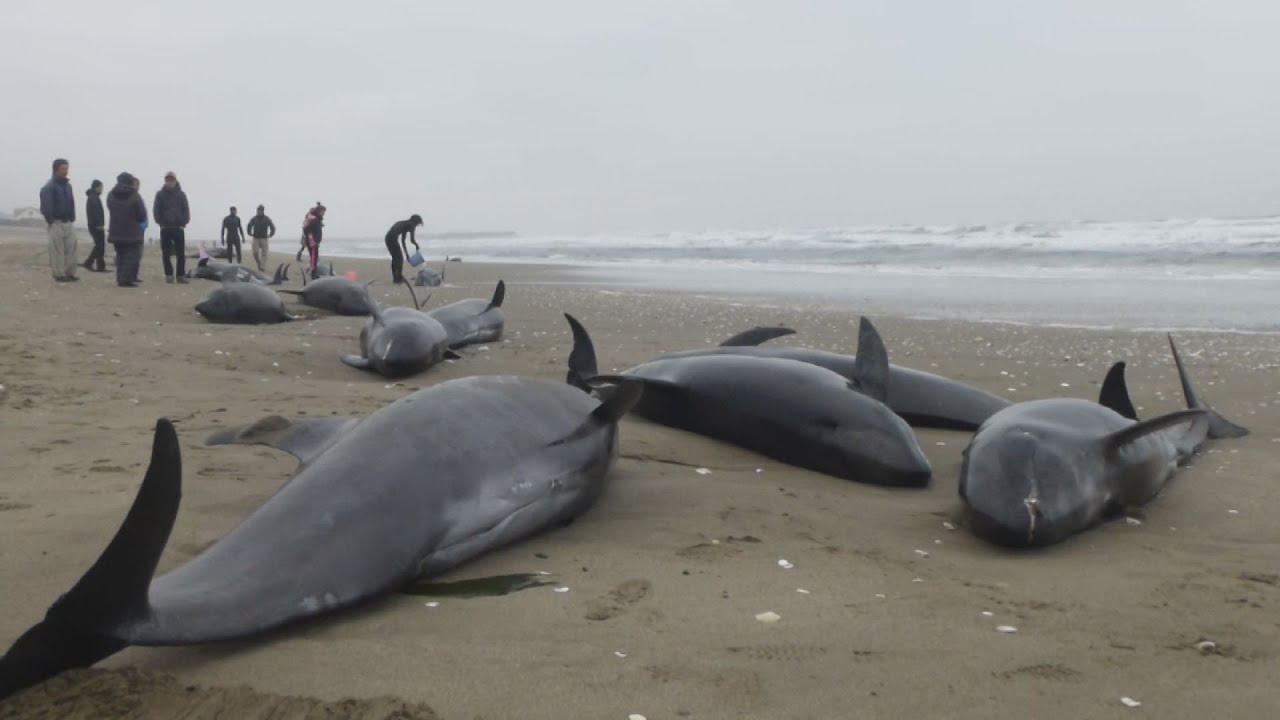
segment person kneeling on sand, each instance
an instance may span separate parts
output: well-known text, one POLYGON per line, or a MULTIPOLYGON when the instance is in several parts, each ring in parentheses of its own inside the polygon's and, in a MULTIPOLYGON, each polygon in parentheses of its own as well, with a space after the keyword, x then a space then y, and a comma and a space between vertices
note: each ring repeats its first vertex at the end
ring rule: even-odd
POLYGON ((130 173, 124 172, 117 177, 117 184, 109 194, 106 203, 110 216, 108 231, 108 240, 115 249, 117 260, 116 266, 117 282, 119 287, 134 288, 137 284, 144 232, 148 219, 146 206, 137 190, 138 183, 130 173))

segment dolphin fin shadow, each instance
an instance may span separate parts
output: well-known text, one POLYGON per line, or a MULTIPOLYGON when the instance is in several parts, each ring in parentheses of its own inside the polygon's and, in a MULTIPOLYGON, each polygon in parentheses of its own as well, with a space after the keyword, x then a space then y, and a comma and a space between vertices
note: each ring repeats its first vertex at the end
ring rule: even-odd
POLYGON ((265 417, 249 425, 221 430, 211 435, 204 443, 209 446, 236 444, 269 446, 293 455, 304 465, 315 459, 336 441, 341 434, 356 424, 359 420, 348 417, 312 418, 291 421, 277 415, 265 417))

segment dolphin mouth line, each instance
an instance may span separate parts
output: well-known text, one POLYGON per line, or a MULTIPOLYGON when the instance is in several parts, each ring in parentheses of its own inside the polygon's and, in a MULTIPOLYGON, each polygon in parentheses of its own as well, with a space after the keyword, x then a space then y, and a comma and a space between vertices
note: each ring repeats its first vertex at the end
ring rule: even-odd
POLYGON ((1037 497, 1033 495, 1024 499, 1023 502, 1027 510, 1029 518, 1029 524, 1027 536, 1028 543, 1034 542, 1037 521, 1041 514, 1037 497))

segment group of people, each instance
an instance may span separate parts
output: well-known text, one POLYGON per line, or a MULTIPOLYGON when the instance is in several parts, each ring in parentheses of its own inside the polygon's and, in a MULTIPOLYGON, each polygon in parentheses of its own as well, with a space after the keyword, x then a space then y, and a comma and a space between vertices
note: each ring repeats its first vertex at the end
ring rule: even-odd
MULTIPOLYGON (((78 216, 69 178, 70 163, 61 157, 52 162, 52 177, 40 190, 40 210, 47 224, 51 272, 56 282, 78 282, 77 267, 94 272, 106 272, 105 247, 108 242, 115 248, 117 285, 129 289, 141 282, 139 272, 144 234, 153 218, 159 227, 165 283, 185 283, 185 230, 190 221, 190 205, 174 171, 164 175, 163 186, 157 191, 150 216, 140 193, 141 181, 128 172, 120 173, 103 206, 103 182, 95 179, 86 193, 86 219, 94 246, 84 263, 77 262, 77 241, 73 226, 78 216)), ((252 255, 260 271, 266 271, 270 241, 277 229, 262 204, 245 227, 233 205, 222 223, 219 243, 227 247, 227 260, 242 263, 242 244, 246 234, 252 238, 252 255)), ((394 283, 405 283, 403 268, 410 241, 420 251, 415 232, 424 222, 416 213, 406 220, 396 221, 385 235, 394 283)), ((309 276, 316 277, 326 209, 319 201, 304 217, 298 262, 306 251, 309 255, 309 276)))

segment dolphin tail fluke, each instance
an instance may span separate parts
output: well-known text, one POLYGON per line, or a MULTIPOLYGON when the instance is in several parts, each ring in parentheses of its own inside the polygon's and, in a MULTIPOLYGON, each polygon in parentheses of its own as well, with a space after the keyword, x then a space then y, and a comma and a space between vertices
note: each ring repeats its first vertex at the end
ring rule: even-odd
POLYGON ((591 392, 591 387, 586 381, 598 374, 597 361, 593 343, 587 331, 577 319, 567 313, 563 314, 571 328, 574 342, 573 347, 568 359, 568 371, 566 382, 587 392, 591 392))
POLYGON ((1206 412, 1208 420, 1208 437, 1216 439, 1242 437, 1249 434, 1249 430, 1233 423, 1215 411, 1200 399, 1185 369, 1182 359, 1171 334, 1168 334, 1168 341, 1179 375, 1185 398, 1189 408, 1201 409, 1206 412))
POLYGON ((176 433, 171 422, 164 418, 157 422, 150 465, 135 500, 112 541, 82 578, 49 608, 44 620, 25 632, 0 660, 0 699, 71 668, 87 667, 129 645, 123 633, 128 622, 145 618, 149 612, 148 588, 175 521, 181 497, 181 459, 176 433))
POLYGON ((407 281, 403 283, 411 295, 414 308, 420 310, 424 307, 430 299, 432 294, 428 293, 424 299, 420 302, 418 300, 412 284, 407 281))
POLYGON ((882 402, 886 402, 889 370, 889 362, 886 348, 874 325, 865 316, 860 319, 860 328, 857 353, 853 370, 852 383, 859 392, 882 402))
POLYGON ((756 346, 773 339, 789 335, 795 334, 795 329, 779 326, 759 326, 736 334, 720 343, 720 347, 733 347, 756 346))
MULTIPOLYGON (((383 317, 380 306, 371 288, 374 281, 371 280, 365 283, 364 290, 367 302, 370 309, 370 315, 375 323, 382 323, 383 317)), ((351 363, 346 361, 348 356, 343 356, 343 361, 350 365, 351 363)), ((359 356, 349 356, 353 358, 359 356)))
POLYGON ((1125 378, 1125 369, 1126 365, 1124 361, 1118 361, 1110 369, 1104 380, 1099 397, 1099 403, 1126 418, 1137 421, 1137 415, 1129 394, 1125 378))
POLYGON ((502 306, 505 298, 505 283, 503 280, 499 280, 495 288, 495 290, 490 303, 486 310, 502 306))

